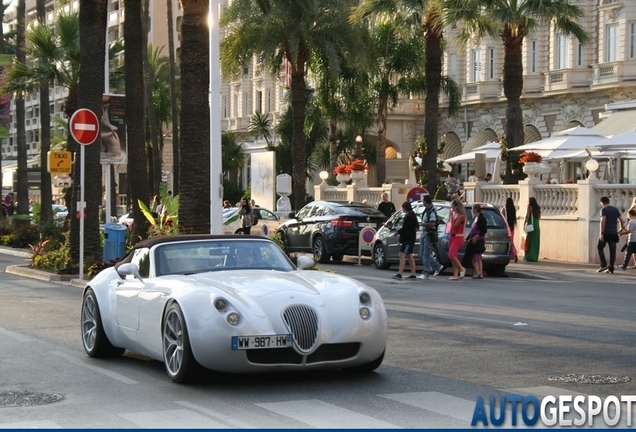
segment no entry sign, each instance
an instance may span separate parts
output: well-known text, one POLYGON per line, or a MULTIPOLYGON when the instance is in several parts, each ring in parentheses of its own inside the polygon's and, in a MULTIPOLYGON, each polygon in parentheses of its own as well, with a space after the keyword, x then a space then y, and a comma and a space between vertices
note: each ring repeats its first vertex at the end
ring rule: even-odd
POLYGON ((81 145, 89 145, 93 143, 99 135, 99 120, 95 113, 91 110, 82 108, 75 111, 70 120, 69 125, 70 133, 77 143, 81 145))

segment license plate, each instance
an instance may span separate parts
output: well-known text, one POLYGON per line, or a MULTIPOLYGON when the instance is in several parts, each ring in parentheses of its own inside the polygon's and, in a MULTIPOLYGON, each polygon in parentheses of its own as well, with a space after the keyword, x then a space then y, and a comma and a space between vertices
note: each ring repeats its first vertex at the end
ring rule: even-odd
POLYGON ((232 350, 260 349, 283 348, 293 347, 293 339, 291 334, 285 334, 283 335, 270 335, 248 336, 233 336, 231 340, 232 344, 232 350))
POLYGON ((358 226, 366 228, 367 227, 373 228, 377 225, 374 223, 358 223, 358 226))
POLYGON ((485 251, 492 252, 495 250, 494 244, 486 244, 485 247, 485 251))

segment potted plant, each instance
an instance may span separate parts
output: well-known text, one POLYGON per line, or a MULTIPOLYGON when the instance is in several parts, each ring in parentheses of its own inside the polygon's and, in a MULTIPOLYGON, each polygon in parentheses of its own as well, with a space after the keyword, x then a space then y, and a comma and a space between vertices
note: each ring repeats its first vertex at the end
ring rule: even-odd
POLYGON ((446 144, 445 139, 445 135, 442 135, 440 142, 437 149, 437 153, 441 155, 444 154, 445 144, 446 144))
POLYGON ((501 134, 499 137, 500 151, 500 157, 502 161, 506 161, 508 157, 508 153, 507 142, 505 135, 501 134))
POLYGON ((340 183, 339 187, 343 187, 346 186, 346 181, 347 183, 350 179, 351 169, 349 165, 347 164, 340 164, 334 168, 334 174, 336 174, 336 178, 340 183))
POLYGON ((423 157, 427 154, 428 150, 428 147, 426 138, 422 136, 419 136, 415 141, 415 146, 416 152, 415 156, 423 157))
POLYGON ((360 159, 357 159, 350 162, 349 167, 351 171, 351 173, 356 172, 362 172, 366 171, 368 167, 365 161, 360 159))
POLYGON ((539 173, 541 173, 542 169, 540 165, 542 161, 542 156, 535 152, 522 152, 518 158, 519 163, 523 164, 523 172, 532 178, 536 178, 539 173))

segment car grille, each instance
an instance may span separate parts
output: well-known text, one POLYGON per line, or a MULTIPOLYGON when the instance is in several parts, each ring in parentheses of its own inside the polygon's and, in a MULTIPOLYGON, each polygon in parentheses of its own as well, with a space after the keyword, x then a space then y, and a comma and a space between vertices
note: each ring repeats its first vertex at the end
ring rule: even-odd
MULTIPOLYGON (((285 348, 283 349, 256 349, 246 350, 246 354, 248 361, 254 364, 264 364, 271 365, 282 364, 301 365, 303 362, 303 356, 291 348, 285 348)), ((361 344, 357 342, 353 343, 324 344, 306 358, 306 364, 310 364, 333 361, 338 361, 348 359, 357 355, 361 344)))
POLYGON ((300 351, 307 352, 313 347, 316 342, 318 333, 318 316, 314 309, 304 305, 293 305, 286 308, 283 313, 284 320, 288 329, 293 336, 295 342, 300 351))

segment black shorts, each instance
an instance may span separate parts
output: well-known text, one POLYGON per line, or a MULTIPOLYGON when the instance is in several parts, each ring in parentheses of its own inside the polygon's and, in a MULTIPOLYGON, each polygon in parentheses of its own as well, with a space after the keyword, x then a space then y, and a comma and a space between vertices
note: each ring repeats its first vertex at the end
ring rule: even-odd
POLYGON ((409 240, 411 241, 406 241, 402 242, 400 248, 400 252, 401 252, 408 255, 409 254, 413 254, 414 252, 414 247, 415 241, 413 240, 409 240))

